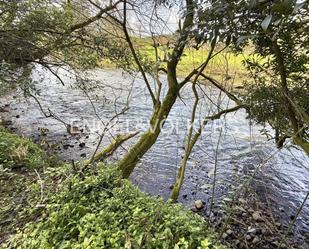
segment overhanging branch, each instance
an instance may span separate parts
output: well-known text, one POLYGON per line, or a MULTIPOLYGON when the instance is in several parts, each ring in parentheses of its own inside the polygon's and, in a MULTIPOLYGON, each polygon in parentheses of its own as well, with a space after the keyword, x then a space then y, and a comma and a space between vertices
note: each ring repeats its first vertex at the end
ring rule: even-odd
POLYGON ((208 76, 203 73, 199 74, 205 79, 212 83, 212 84, 223 92, 231 99, 236 103, 239 105, 243 105, 243 103, 233 94, 227 90, 222 86, 214 79, 209 76, 208 76))

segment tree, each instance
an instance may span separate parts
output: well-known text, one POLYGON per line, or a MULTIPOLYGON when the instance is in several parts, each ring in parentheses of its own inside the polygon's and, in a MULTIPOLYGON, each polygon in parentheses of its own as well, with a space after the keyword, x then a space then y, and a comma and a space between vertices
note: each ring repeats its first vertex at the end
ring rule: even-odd
POLYGON ((291 137, 296 144, 309 154, 308 117, 309 111, 308 107, 309 91, 309 77, 308 73, 309 51, 308 35, 309 27, 307 14, 309 10, 308 5, 308 1, 299 2, 297 1, 288 0, 284 1, 270 1, 266 3, 257 3, 248 10, 255 16, 256 21, 246 25, 250 31, 248 34, 251 38, 250 40, 255 48, 254 53, 260 57, 258 60, 256 56, 245 60, 246 64, 255 82, 247 85, 244 101, 248 102, 251 107, 251 116, 259 122, 263 123, 268 122, 276 131, 275 137, 278 147, 281 147, 286 138, 291 137))
POLYGON ((41 1, 37 0, 33 1, 10 1, 2 0, 0 4, 2 10, 0 18, 0 53, 1 63, 7 65, 11 69, 6 75, 4 70, 0 72, 3 73, 2 81, 8 81, 10 75, 17 69, 29 69, 30 64, 40 64, 50 71, 61 80, 53 69, 53 66, 67 65, 74 69, 78 68, 82 69, 93 68, 105 57, 120 64, 130 60, 125 48, 121 43, 119 38, 115 40, 116 32, 111 32, 110 23, 107 19, 107 13, 115 9, 122 1, 117 1, 103 2, 100 10, 96 12, 94 10, 96 4, 91 0, 83 1, 76 0, 72 1, 55 1, 49 0, 41 1))
POLYGON ((254 48, 253 54, 244 60, 245 65, 250 73, 253 80, 245 82, 245 90, 240 95, 244 104, 250 106, 250 117, 262 124, 269 123, 276 132, 275 136, 278 147, 281 147, 286 138, 292 137, 294 142, 308 153, 309 149, 308 138, 308 95, 309 91, 308 68, 308 32, 309 28, 308 15, 308 1, 285 0, 259 1, 255 0, 249 1, 232 1, 218 0, 208 4, 206 8, 198 12, 198 17, 200 21, 200 30, 206 30, 215 25, 219 26, 232 43, 236 53, 240 53, 248 46, 254 48), (213 21, 208 22, 209 18, 213 21))
MULTIPOLYGON (((91 7, 86 8, 82 7, 76 10, 75 5, 79 1, 61 1, 57 3, 49 1, 29 1, 22 4, 14 0, 7 9, 16 9, 14 16, 3 14, 3 40, 5 45, 0 50, 5 62, 16 67, 26 68, 30 64, 37 63, 43 65, 53 73, 52 65, 58 66, 62 63, 73 68, 78 67, 82 69, 96 66, 97 61, 105 57, 114 61, 126 69, 131 67, 131 60, 135 61, 133 67, 137 69, 141 74, 148 90, 153 104, 153 114, 149 121, 150 125, 148 131, 141 135, 140 139, 118 163, 119 168, 123 173, 123 177, 128 177, 138 161, 156 141, 167 118, 171 109, 179 95, 180 90, 193 79, 195 85, 211 59, 227 47, 216 49, 217 43, 221 38, 218 26, 214 25, 201 35, 197 35, 195 18, 199 8, 193 0, 187 0, 179 26, 179 30, 173 35, 176 39, 172 44, 166 45, 165 59, 161 59, 158 54, 158 45, 153 35, 152 37, 156 61, 150 61, 136 49, 128 25, 128 9, 134 9, 136 2, 118 1, 106 5, 102 5, 95 1, 87 0, 91 7), (177 67, 184 54, 184 49, 193 44, 197 49, 205 43, 210 45, 208 58, 182 80, 178 79, 177 67), (159 72, 165 72, 168 86, 168 92, 162 97, 162 84, 159 79, 159 72), (150 82, 149 77, 154 77, 157 85, 156 90, 150 82), (113 28, 117 30, 116 35, 107 27, 106 23, 111 24, 113 28), (126 48, 123 43, 123 39, 128 44, 126 48), (85 17, 80 20, 81 13, 85 17), (110 38, 112 34, 116 41, 110 38), (45 19, 45 15, 51 17, 45 19)), ((157 2, 153 8, 157 8, 157 2)))
MULTIPOLYGON (((309 149, 308 136, 308 101, 309 97, 308 80, 308 21, 306 15, 308 11, 308 2, 286 1, 223 1, 210 2, 206 7, 198 12, 199 25, 197 38, 203 37, 203 33, 216 28, 220 31, 221 41, 225 38, 227 46, 231 42, 236 53, 241 52, 248 45, 253 45, 255 49, 252 56, 244 61, 255 82, 247 82, 245 93, 239 93, 240 99, 228 92, 208 77, 217 87, 225 92, 237 105, 212 116, 205 118, 203 125, 207 124, 208 120, 219 118, 226 113, 242 108, 246 108, 251 118, 261 123, 269 123, 276 131, 276 139, 278 146, 282 146, 285 138, 292 137, 294 142, 308 153, 309 149)), ((201 125, 194 136, 190 127, 185 153, 180 166, 175 184, 170 197, 175 201, 178 197, 183 180, 187 161, 195 143, 203 130, 201 125)), ((191 123, 193 123, 195 109, 193 108, 191 123)), ((195 107, 199 99, 196 98, 195 107)))
POLYGON ((175 35, 176 39, 172 46, 169 44, 166 50, 163 62, 158 56, 157 44, 154 38, 154 45, 156 57, 155 66, 152 72, 157 85, 156 92, 154 92, 152 87, 148 80, 148 76, 135 48, 128 31, 126 15, 128 3, 124 2, 123 15, 123 19, 121 20, 114 18, 122 28, 138 69, 141 73, 146 85, 153 104, 153 113, 150 119, 149 128, 140 138, 136 144, 132 147, 118 163, 118 167, 123 173, 123 177, 127 178, 132 172, 138 161, 151 147, 155 143, 168 116, 170 111, 179 95, 180 90, 193 79, 193 85, 196 83, 211 59, 227 47, 214 51, 219 40, 219 30, 215 25, 196 40, 195 18, 198 7, 194 1, 187 0, 183 12, 183 19, 181 19, 179 29, 175 35), (195 68, 182 80, 178 79, 177 67, 184 54, 184 49, 188 46, 193 45, 197 48, 203 44, 210 43, 208 58, 196 68, 195 68), (165 73, 168 85, 168 90, 161 100, 161 95, 162 83, 160 82, 158 74, 160 71, 165 73))
MULTIPOLYGON (((307 20, 304 13, 309 3, 299 4, 294 1, 205 1, 202 6, 191 0, 186 0, 178 30, 172 35, 173 39, 164 45, 164 59, 160 54, 157 35, 152 35, 155 60, 150 60, 136 46, 133 32, 130 28, 129 11, 134 11, 138 3, 125 0, 109 3, 105 5, 95 1, 87 0, 87 6, 77 1, 62 1, 56 4, 52 1, 30 1, 24 4, 13 0, 1 14, 2 22, 3 45, 0 50, 6 64, 24 68, 31 63, 38 63, 53 71, 49 64, 56 65, 62 62, 71 66, 84 69, 96 66, 98 61, 105 57, 128 69, 133 69, 140 72, 152 101, 153 110, 148 129, 117 164, 125 178, 129 177, 138 161, 151 147, 156 141, 169 114, 183 87, 191 82, 196 100, 192 110, 191 124, 195 119, 195 110, 200 98, 196 93, 196 87, 201 78, 210 82, 235 102, 236 106, 206 117, 204 122, 195 133, 189 128, 185 154, 180 166, 172 199, 176 199, 183 181, 186 164, 192 149, 208 120, 219 118, 224 114, 243 108, 250 109, 250 113, 258 122, 269 122, 282 137, 293 136, 296 142, 306 144, 307 115, 306 94, 300 93, 308 81, 306 73, 301 73, 307 69, 307 54, 308 42, 306 42, 307 20), (255 46, 255 53, 263 57, 262 65, 254 56, 245 62, 258 84, 248 85, 246 95, 240 99, 226 89, 219 83, 204 73, 210 61, 225 49, 233 47, 237 53, 250 42, 255 46), (205 44, 209 46, 208 57, 182 79, 178 78, 178 65, 184 56, 185 47, 193 47, 198 49, 205 44), (168 90, 163 94, 159 73, 165 74, 168 90), (300 28, 288 34, 279 31, 291 29, 295 25, 300 28), (274 99, 278 100, 277 109, 268 103, 274 99), (304 53, 299 51, 300 45, 305 48, 304 53), (270 87, 269 81, 275 82, 270 87), (155 85, 149 80, 154 79, 155 85), (11 13, 8 9, 16 10, 11 13), (44 15, 51 18, 44 19, 44 15), (292 56, 288 53, 293 50, 292 56), (76 5, 81 7, 76 9, 76 5)), ((154 13, 159 3, 154 2, 154 13)), ((151 15, 150 27, 153 21, 151 15)))

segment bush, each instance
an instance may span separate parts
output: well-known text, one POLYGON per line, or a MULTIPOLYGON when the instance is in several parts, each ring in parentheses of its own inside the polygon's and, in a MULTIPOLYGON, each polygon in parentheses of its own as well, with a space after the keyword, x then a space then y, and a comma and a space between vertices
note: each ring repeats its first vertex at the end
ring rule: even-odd
POLYGON ((0 126, 0 165, 4 168, 16 169, 19 168, 36 169, 41 168, 47 165, 47 157, 43 150, 33 143, 28 139, 19 137, 18 135, 10 133, 0 126))
POLYGON ((217 248, 214 243, 214 238, 206 223, 201 217, 186 210, 180 205, 165 202, 161 199, 151 197, 143 193, 127 180, 121 179, 120 174, 114 167, 107 167, 101 164, 94 166, 82 172, 78 168, 84 164, 77 164, 77 169, 67 164, 53 164, 42 150, 29 140, 10 133, 0 126, 0 163, 4 169, 0 170, 0 183, 4 188, 0 191, 1 197, 0 219, 3 223, 0 230, 0 235, 4 237, 4 248, 124 248, 217 248), (10 170, 18 167, 25 167, 27 171, 17 172, 10 170), (6 240, 10 234, 15 234, 10 240, 6 240), (11 213, 15 214, 13 219, 11 213), (39 170, 34 172, 34 168, 39 170), (40 173, 40 178, 36 175, 40 173))
POLYGON ((127 180, 121 179, 117 170, 112 167, 99 166, 99 170, 90 172, 85 175, 76 175, 68 179, 64 184, 62 191, 51 198, 42 217, 39 221, 28 224, 25 229, 14 237, 9 244, 8 248, 136 248, 219 248, 213 244, 213 237, 205 222, 201 217, 186 210, 180 205, 165 202, 160 199, 148 196, 135 187, 127 180))

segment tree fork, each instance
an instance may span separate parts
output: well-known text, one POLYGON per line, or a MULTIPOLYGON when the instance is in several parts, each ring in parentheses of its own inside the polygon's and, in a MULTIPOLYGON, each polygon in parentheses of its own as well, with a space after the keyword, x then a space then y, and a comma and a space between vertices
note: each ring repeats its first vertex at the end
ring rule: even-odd
POLYGON ((156 141, 163 127, 167 117, 178 96, 179 89, 176 84, 175 87, 170 88, 166 96, 161 104, 156 106, 150 121, 150 128, 144 133, 142 135, 139 140, 118 163, 118 167, 122 172, 123 178, 128 178, 134 169, 136 164, 151 147, 156 141))
MULTIPOLYGON (((190 27, 192 26, 193 22, 194 13, 193 2, 192 0, 186 0, 186 16, 184 21, 183 30, 181 35, 177 41, 174 48, 172 53, 171 58, 167 63, 167 80, 169 89, 161 104, 159 100, 154 102, 154 111, 152 116, 150 120, 150 128, 141 136, 139 140, 118 163, 118 167, 122 172, 123 178, 128 178, 133 171, 137 163, 156 141, 167 118, 172 107, 176 101, 180 90, 182 86, 178 84, 176 71, 178 63, 186 45, 186 41, 189 36, 190 27)), ((139 69, 143 71, 140 67, 139 69)))

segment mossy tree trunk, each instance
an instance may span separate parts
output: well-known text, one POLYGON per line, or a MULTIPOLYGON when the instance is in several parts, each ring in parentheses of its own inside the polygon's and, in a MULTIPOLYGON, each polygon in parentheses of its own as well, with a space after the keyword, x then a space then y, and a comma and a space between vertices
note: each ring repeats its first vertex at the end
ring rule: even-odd
POLYGON ((178 39, 177 40, 167 62, 167 68, 166 72, 167 76, 168 90, 162 101, 160 99, 160 95, 159 93, 157 99, 152 91, 143 68, 137 56, 131 40, 126 29, 126 1, 124 1, 124 18, 123 27, 126 39, 128 43, 140 72, 141 72, 153 102, 153 113, 150 122, 150 128, 143 134, 142 134, 138 141, 126 154, 118 163, 118 167, 122 172, 123 178, 128 178, 133 171, 137 163, 152 146, 156 141, 170 112, 170 111, 177 99, 180 89, 185 84, 179 84, 177 80, 177 66, 183 53, 185 47, 188 42, 188 38, 190 33, 190 29, 193 24, 194 9, 193 0, 186 0, 186 14, 182 29, 178 39))
POLYGON ((159 102, 155 108, 154 107, 154 112, 151 118, 150 122, 150 126, 148 130, 140 137, 138 141, 119 162, 118 166, 121 171, 124 178, 128 178, 132 172, 139 159, 143 157, 143 156, 151 147, 155 143, 168 116, 170 111, 176 100, 178 95, 178 88, 176 84, 175 87, 169 89, 161 105, 159 102))
POLYGON ((193 138, 192 141, 188 142, 183 159, 182 160, 180 165, 175 183, 171 192, 170 199, 174 202, 176 202, 179 196, 179 193, 181 189, 184 179, 187 162, 191 153, 192 150, 200 135, 202 131, 202 128, 200 128, 193 138))
POLYGON ((234 107, 223 110, 211 116, 205 117, 204 121, 203 122, 199 127, 195 134, 193 136, 193 125, 195 114, 194 114, 196 109, 197 101, 194 110, 192 116, 190 129, 188 135, 188 141, 186 145, 185 152, 180 165, 175 183, 171 192, 170 199, 174 202, 176 202, 179 196, 179 195, 184 179, 186 167, 188 160, 193 148, 198 140, 202 133, 202 129, 207 125, 209 120, 213 120, 220 119, 222 115, 226 115, 228 113, 235 112, 240 109, 242 108, 246 108, 246 106, 244 105, 237 105, 234 107))

